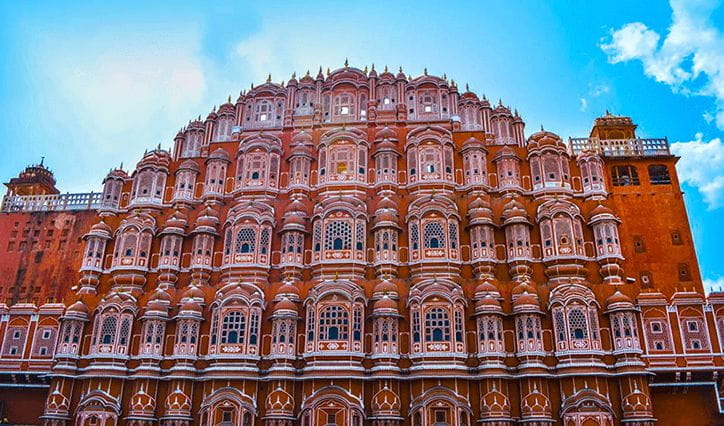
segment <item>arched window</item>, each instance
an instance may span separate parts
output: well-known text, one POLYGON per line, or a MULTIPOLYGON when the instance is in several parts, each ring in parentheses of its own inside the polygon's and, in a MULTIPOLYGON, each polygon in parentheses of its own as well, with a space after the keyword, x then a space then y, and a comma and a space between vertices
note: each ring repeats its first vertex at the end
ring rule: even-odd
POLYGON ((120 313, 113 308, 110 308, 96 315, 94 333, 91 348, 91 353, 96 354, 107 354, 126 355, 128 352, 128 348, 130 337, 131 324, 133 315, 129 312, 120 313))
POLYGON ((348 340, 349 336, 349 313, 344 307, 337 305, 330 305, 320 310, 319 317, 319 339, 322 341, 348 340))
POLYGON ((486 354, 491 353, 496 354, 500 354, 504 353, 503 332, 503 324, 501 318, 496 315, 482 315, 477 318, 479 346, 478 352, 481 354, 486 354))
POLYGON ((446 342, 450 340, 450 331, 451 327, 449 313, 445 308, 439 307, 435 307, 428 309, 425 313, 425 325, 424 323, 425 337, 426 341, 431 342, 446 342))
POLYGON ((517 352, 522 354, 531 353, 542 353, 543 349, 543 344, 541 332, 541 325, 540 316, 533 314, 526 314, 524 315, 517 315, 516 320, 517 352))
POLYGON ((648 170, 649 180, 652 185, 666 185, 671 184, 671 180, 668 168, 666 165, 660 164, 648 165, 648 170))
POLYGON ((350 121, 354 120, 355 114, 355 102, 354 95, 347 93, 342 93, 335 96, 334 103, 334 115, 335 119, 343 121, 350 121))
POLYGON ((613 184, 615 186, 632 186, 639 185, 640 181, 638 173, 636 167, 628 165, 626 166, 616 166, 612 167, 611 171, 613 184))
POLYGON ((230 296, 215 309, 211 329, 211 337, 209 350, 210 354, 237 354, 254 356, 258 354, 259 332, 259 322, 261 314, 261 309, 258 303, 254 302, 250 305, 235 298, 234 293, 238 290, 232 290, 230 296))
POLYGON ((553 308, 554 325, 556 336, 557 351, 589 351, 601 349, 597 314, 596 306, 588 305, 588 306, 575 302, 565 305, 553 308))

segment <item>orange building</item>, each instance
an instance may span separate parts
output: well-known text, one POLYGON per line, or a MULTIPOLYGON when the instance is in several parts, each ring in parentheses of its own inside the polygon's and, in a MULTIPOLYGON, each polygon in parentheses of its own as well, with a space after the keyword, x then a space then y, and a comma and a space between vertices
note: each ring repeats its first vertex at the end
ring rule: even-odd
POLYGON ((640 139, 631 118, 607 114, 596 120, 589 137, 564 140, 547 130, 526 134, 523 119, 500 102, 497 107, 443 78, 345 67, 277 85, 268 80, 179 131, 171 153, 159 148, 146 153, 131 172, 111 170, 98 194, 58 194, 52 175, 41 163, 10 182, 0 215, 1 289, 9 302, 0 306, 0 397, 10 421, 54 425, 261 425, 271 426, 514 425, 712 424, 723 422, 718 371, 724 368, 724 293, 705 298, 680 186, 666 139, 640 139), (64 270, 80 270, 72 279, 64 270), (48 299, 62 296, 63 305, 48 299))

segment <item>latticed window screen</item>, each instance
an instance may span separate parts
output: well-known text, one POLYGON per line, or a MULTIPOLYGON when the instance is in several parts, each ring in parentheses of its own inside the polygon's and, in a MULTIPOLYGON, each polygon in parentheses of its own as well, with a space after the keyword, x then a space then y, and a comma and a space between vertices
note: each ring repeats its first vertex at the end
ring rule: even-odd
POLYGON ((587 322, 585 314, 581 308, 573 308, 568 311, 568 319, 570 334, 570 338, 574 340, 588 339, 588 329, 587 322))
POLYGON ((236 253, 253 253, 255 249, 256 241, 256 229, 251 227, 246 227, 238 230, 236 238, 236 253))
POLYGON ((566 331, 564 315, 561 309, 559 309, 554 312, 554 320, 555 328, 559 342, 567 341, 566 335, 566 331))
POLYGON ((263 254, 267 254, 269 249, 270 237, 269 229, 267 228, 263 228, 260 234, 260 253, 263 254))
POLYGON ((315 252, 320 250, 321 241, 322 237, 322 227, 321 220, 317 220, 314 225, 313 241, 314 249, 315 252))
POLYGON ((418 310, 414 310, 412 314, 412 324, 413 342, 420 342, 421 331, 420 330, 420 314, 418 310))
POLYGON ((347 340, 349 337, 348 333, 349 319, 349 313, 344 307, 337 305, 331 305, 322 309, 319 314, 319 337, 321 341, 332 340, 347 340))
POLYGON ((222 322, 221 337, 221 344, 243 344, 245 340, 245 336, 244 333, 246 325, 246 317, 242 311, 232 311, 225 314, 222 322))
POLYGON ((364 250, 365 240, 366 236, 365 229, 365 224, 359 221, 356 225, 356 249, 359 250, 364 250))
POLYGON ((249 342, 252 345, 256 345, 258 340, 259 328, 259 314, 256 310, 252 312, 250 319, 249 342))
POLYGON ((438 248, 445 247, 445 234, 442 223, 438 221, 425 223, 423 232, 424 248, 438 248))
POLYGON ((131 322, 129 318, 124 318, 122 321, 119 333, 119 345, 127 345, 129 340, 130 330, 131 326, 131 322))
POLYGON ((101 335, 100 344, 113 344, 116 336, 117 328, 117 317, 114 315, 105 318, 102 324, 101 328, 100 337, 101 335))
POLYGON ((354 308, 353 315, 353 340, 361 340, 362 324, 362 309, 358 306, 354 308))
POLYGON ((453 249, 457 249, 458 247, 458 237, 457 224, 451 221, 448 225, 449 230, 449 234, 450 248, 453 249))
POLYGON ((350 223, 345 220, 332 220, 327 222, 325 232, 325 250, 351 250, 352 246, 352 232, 350 223))
POLYGON ((455 322, 455 341, 458 342, 462 342, 463 340, 463 325, 462 314, 460 311, 456 310, 454 314, 455 322))
POLYGON ((425 314, 425 338, 427 342, 431 342, 450 341, 450 321, 448 312, 446 309, 439 307, 434 307, 427 310, 425 314))
POLYGON ((419 229, 417 224, 416 222, 410 224, 410 245, 414 251, 418 249, 419 239, 419 229))

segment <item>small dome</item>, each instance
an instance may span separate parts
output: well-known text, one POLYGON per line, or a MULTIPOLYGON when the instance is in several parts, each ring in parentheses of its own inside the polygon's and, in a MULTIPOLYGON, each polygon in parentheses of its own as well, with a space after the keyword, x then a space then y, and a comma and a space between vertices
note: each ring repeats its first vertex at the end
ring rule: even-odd
POLYGON ((616 292, 607 298, 605 302, 608 311, 623 310, 631 310, 635 309, 632 299, 624 294, 617 290, 616 292))
POLYGON ((375 285, 373 292, 373 297, 383 297, 386 295, 393 297, 397 297, 398 293, 398 289, 394 282, 393 282, 388 279, 384 279, 375 285))
POLYGON ((298 313, 298 309, 296 304, 287 298, 283 298, 281 301, 277 302, 274 308, 274 313, 294 313, 294 314, 298 313))
POLYGON ((386 295, 374 302, 373 309, 374 313, 380 314, 381 313, 397 313, 398 311, 397 303, 388 296, 386 295))
POLYGON ((102 219, 101 221, 93 225, 90 230, 94 233, 106 233, 110 234, 111 230, 110 226, 106 224, 102 219))
POLYGON ((89 311, 89 310, 86 304, 80 300, 77 300, 77 301, 70 305, 66 310, 66 314, 70 314, 71 313, 83 315, 88 315, 89 311))
POLYGON ((603 215, 607 214, 614 215, 614 212, 609 208, 603 205, 598 205, 598 206, 594 208, 591 212, 591 216, 603 215))
POLYGON ((167 311, 168 309, 166 305, 156 300, 152 300, 146 305, 145 314, 152 314, 167 315, 167 311))
POLYGON ((474 290, 475 297, 479 297, 478 295, 482 296, 488 294, 499 294, 499 290, 494 284, 487 280, 485 280, 476 286, 474 290))
POLYGON ((513 302, 513 311, 516 313, 524 311, 532 311, 530 310, 539 311, 539 302, 537 297, 530 293, 524 292, 515 298, 513 302))
POLYGON ((490 313, 497 313, 502 312, 502 308, 499 301, 491 296, 488 295, 477 301, 475 305, 475 314, 490 313))
POLYGON ((186 300, 181 306, 179 310, 180 312, 187 313, 196 313, 201 314, 203 313, 203 309, 196 301, 190 300, 186 300))
POLYGON ((201 289, 194 285, 190 285, 184 292, 182 298, 183 299, 194 299, 203 300, 205 297, 204 293, 201 289))
POLYGON ((207 161, 216 160, 222 160, 229 163, 230 159, 229 154, 222 148, 218 148, 212 152, 209 156, 207 160, 207 161))
POLYGON ((161 289, 157 289, 152 296, 150 300, 154 301, 158 301, 164 303, 170 303, 172 298, 171 297, 167 292, 161 289))
POLYGON ((529 281, 523 281, 514 287, 512 291, 513 295, 518 295, 524 293, 537 294, 536 290, 529 281))
POLYGON ((200 171, 199 167, 195 161, 189 159, 185 161, 180 164, 178 170, 190 170, 198 173, 200 171))
POLYGON ((516 218, 521 218, 527 221, 528 215, 522 203, 520 203, 517 199, 513 198, 509 202, 505 204, 502 216, 507 221, 516 218))
POLYGON ((472 136, 462 143, 462 148, 464 149, 470 147, 478 147, 483 148, 483 146, 482 141, 472 136))
POLYGON ((172 228, 183 229, 187 226, 187 218, 185 214, 177 210, 169 216, 169 217, 165 222, 162 229, 168 229, 172 228))
POLYGON ((298 133, 292 137, 292 142, 296 144, 300 144, 304 145, 311 144, 313 139, 311 134, 303 130, 298 133))
POLYGON ((375 139, 376 141, 381 142, 384 140, 394 141, 398 140, 395 130, 387 126, 386 126, 376 132, 375 139))
POLYGON ((203 227, 207 227, 214 228, 218 225, 219 221, 218 216, 218 212, 208 205, 204 210, 202 210, 196 220, 196 228, 203 227))
POLYGON ((291 300, 299 300, 300 293, 298 288, 290 281, 286 281, 280 287, 277 291, 276 298, 287 298, 291 300))

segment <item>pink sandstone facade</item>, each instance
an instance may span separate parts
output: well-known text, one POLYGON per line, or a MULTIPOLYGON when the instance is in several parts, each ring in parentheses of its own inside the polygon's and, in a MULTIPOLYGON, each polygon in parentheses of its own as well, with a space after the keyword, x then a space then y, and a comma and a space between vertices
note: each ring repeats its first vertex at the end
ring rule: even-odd
POLYGON ((345 67, 279 84, 267 81, 181 129, 169 150, 148 150, 133 170, 112 169, 97 194, 59 194, 52 173, 42 164, 32 166, 10 181, 0 216, 0 293, 8 302, 0 305, 0 398, 4 415, 12 422, 52 426, 321 425, 589 425, 722 424, 720 369, 724 369, 724 293, 704 295, 684 203, 666 139, 638 139, 632 119, 607 113, 595 121, 589 137, 564 141, 551 131, 526 132, 522 117, 501 103, 494 105, 444 78, 345 67))

